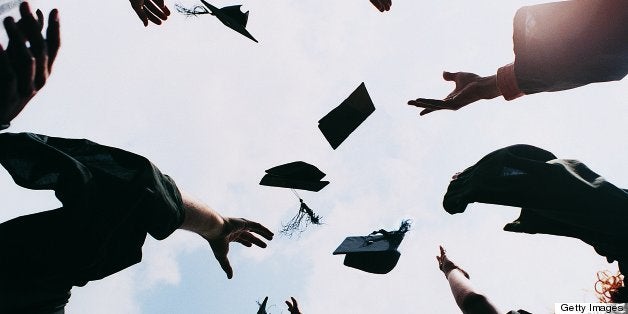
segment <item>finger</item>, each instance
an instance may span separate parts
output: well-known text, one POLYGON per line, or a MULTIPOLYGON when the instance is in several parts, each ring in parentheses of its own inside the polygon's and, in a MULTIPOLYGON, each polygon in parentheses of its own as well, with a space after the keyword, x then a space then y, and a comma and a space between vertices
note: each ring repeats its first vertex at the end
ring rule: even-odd
POLYGON ((157 25, 161 25, 162 23, 161 19, 155 15, 149 10, 148 9, 144 9, 143 11, 148 19, 149 20, 155 24, 157 25))
POLYGON ((252 245, 253 244, 249 241, 247 241, 243 239, 237 238, 239 239, 235 239, 234 241, 239 243, 247 247, 251 247, 252 245))
POLYGON ((390 0, 385 0, 385 10, 388 11, 390 10, 392 4, 390 0))
POLYGON ((26 40, 24 36, 19 30, 17 25, 12 17, 8 17, 4 20, 4 24, 9 40, 9 47, 7 48, 11 62, 17 70, 16 74, 18 81, 18 93, 27 97, 32 96, 34 88, 33 84, 35 69, 35 61, 30 51, 26 46, 26 40))
POLYGON ((425 109, 420 112, 420 116, 423 116, 434 111, 437 111, 437 109, 425 109))
POLYGON ((170 15, 170 11, 169 10, 165 4, 164 0, 153 0, 154 3, 168 16, 170 15))
POLYGON ((38 9, 38 15, 40 21, 36 20, 32 14, 29 5, 24 1, 20 6, 21 19, 18 23, 24 34, 30 43, 30 50, 35 60, 34 90, 38 90, 43 87, 48 76, 48 67, 47 69, 48 61, 46 43, 41 33, 43 25, 43 14, 38 9))
POLYGON ((142 22, 143 22, 144 26, 147 26, 148 24, 148 18, 144 11, 143 6, 143 4, 139 1, 135 0, 131 0, 130 2, 133 10, 134 10, 142 22))
POLYGON ((418 98, 420 99, 412 100, 408 101, 408 105, 429 109, 435 109, 433 110, 444 109, 448 109, 445 105, 444 101, 440 100, 426 99, 418 98))
POLYGON ((293 303, 294 308, 295 307, 299 307, 298 306, 296 299, 293 297, 291 297, 291 299, 293 303))
POLYGON ((457 74, 458 73, 453 73, 445 71, 443 73, 443 79, 445 79, 447 81, 455 81, 457 74))
POLYGON ((383 9, 379 1, 380 0, 370 0, 371 3, 381 12, 383 12, 383 9))
POLYGON ((57 9, 53 9, 49 14, 46 41, 48 60, 48 71, 50 72, 52 68, 53 63, 56 58, 61 43, 60 36, 60 31, 59 14, 57 9))
POLYGON ((291 305, 290 301, 285 301, 286 305, 288 306, 288 310, 291 310, 292 309, 292 305, 291 305))
POLYGON ((268 240, 272 240, 273 236, 274 236, 273 232, 261 224, 257 222, 244 219, 245 221, 245 228, 260 235, 263 237, 268 240))
POLYGON ((247 232, 248 233, 244 233, 238 238, 240 239, 256 245, 257 246, 263 248, 267 247, 267 244, 263 241, 252 234, 247 232))
POLYGON ((441 257, 444 257, 446 254, 446 250, 441 246, 439 246, 440 250, 441 257))
POLYGON ((216 255, 215 256, 221 267, 226 274, 228 279, 231 279, 233 276, 233 270, 226 254, 222 255, 222 253, 220 256, 216 255))
POLYGON ((167 19, 167 15, 151 1, 146 1, 145 4, 145 8, 155 16, 160 19, 162 20, 166 20, 167 19))
POLYGON ((43 12, 39 9, 36 10, 37 20, 41 26, 43 30, 44 19, 43 12))

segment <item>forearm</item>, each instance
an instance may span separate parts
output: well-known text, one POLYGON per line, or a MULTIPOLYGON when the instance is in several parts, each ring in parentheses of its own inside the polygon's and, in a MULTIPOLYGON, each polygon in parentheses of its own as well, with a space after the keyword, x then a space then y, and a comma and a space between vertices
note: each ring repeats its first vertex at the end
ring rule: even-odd
POLYGON ((183 192, 181 192, 183 204, 185 212, 185 218, 183 223, 179 228, 182 229, 194 232, 206 238, 215 238, 222 232, 225 221, 223 217, 206 204, 183 192))
POLYGON ((454 269, 446 276, 455 300, 459 308, 466 314, 496 314, 499 313, 486 297, 476 291, 469 279, 466 278, 460 269, 454 269))

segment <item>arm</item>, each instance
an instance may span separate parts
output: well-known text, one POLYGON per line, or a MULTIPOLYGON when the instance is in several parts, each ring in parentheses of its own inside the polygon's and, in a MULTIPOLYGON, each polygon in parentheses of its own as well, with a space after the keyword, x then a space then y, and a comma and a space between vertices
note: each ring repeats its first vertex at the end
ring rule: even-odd
POLYGON ((41 32, 43 28, 44 18, 41 11, 37 9, 37 19, 32 15, 28 3, 24 2, 20 6, 21 19, 16 23, 12 17, 8 17, 3 21, 10 43, 5 51, 0 45, 0 129, 6 129, 12 120, 21 112, 26 105, 44 85, 49 76, 60 45, 59 19, 57 9, 50 11, 46 39, 42 36, 41 32))
POLYGON ((459 308, 466 314, 497 314, 499 313, 495 307, 485 296, 477 292, 470 282, 468 274, 457 266, 447 258, 444 248, 441 245, 440 250, 440 256, 437 256, 439 267, 444 274, 449 283, 453 296, 459 308))
POLYGON ((542 92, 560 91, 579 87, 592 83, 620 80, 628 74, 628 41, 626 37, 628 30, 628 0, 606 0, 604 1, 564 1, 524 7, 518 10, 514 19, 513 39, 515 58, 514 62, 498 69, 496 75, 485 77, 463 72, 453 73, 444 72, 444 80, 456 82, 455 90, 442 100, 420 98, 408 101, 409 105, 424 108, 419 114, 423 115, 438 110, 456 110, 482 99, 491 99, 501 95, 507 100, 512 100, 524 95, 542 92))
POLYGON ((205 204, 184 193, 181 193, 185 214, 185 218, 180 228, 197 233, 206 240, 207 240, 217 260, 229 279, 233 278, 233 270, 227 257, 230 242, 237 242, 247 247, 254 245, 264 248, 268 245, 254 234, 260 235, 267 240, 272 240, 273 233, 261 224, 241 218, 224 217, 205 204))

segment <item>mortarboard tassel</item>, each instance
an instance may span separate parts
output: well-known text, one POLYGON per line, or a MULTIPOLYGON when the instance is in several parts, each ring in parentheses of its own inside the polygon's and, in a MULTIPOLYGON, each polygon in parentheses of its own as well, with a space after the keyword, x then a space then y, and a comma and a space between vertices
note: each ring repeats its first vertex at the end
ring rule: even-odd
POLYGON ((322 217, 314 213, 300 197, 296 191, 292 190, 299 199, 300 203, 300 207, 299 211, 287 224, 283 224, 280 233, 291 238, 297 230, 300 233, 304 231, 309 224, 322 225, 322 217), (302 226, 303 220, 304 222, 302 226))
POLYGON ((190 9, 183 6, 179 4, 175 4, 175 7, 178 12, 187 16, 195 16, 203 14, 210 14, 210 13, 206 7, 199 5, 197 5, 190 9))

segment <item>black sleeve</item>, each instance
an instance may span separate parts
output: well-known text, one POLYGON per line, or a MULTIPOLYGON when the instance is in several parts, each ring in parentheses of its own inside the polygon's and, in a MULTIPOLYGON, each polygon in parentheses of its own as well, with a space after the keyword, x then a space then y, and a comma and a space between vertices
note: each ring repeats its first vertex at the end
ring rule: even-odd
POLYGON ((183 222, 184 212, 180 193, 174 181, 163 173, 146 158, 123 150, 98 144, 84 139, 73 139, 57 138, 27 133, 14 134, 6 133, 0 135, 0 162, 8 171, 18 185, 31 189, 53 189, 57 197, 63 204, 64 210, 70 212, 75 224, 96 224, 103 228, 102 232, 107 233, 117 225, 127 223, 130 218, 134 224, 158 239, 163 239, 176 230, 183 222))

